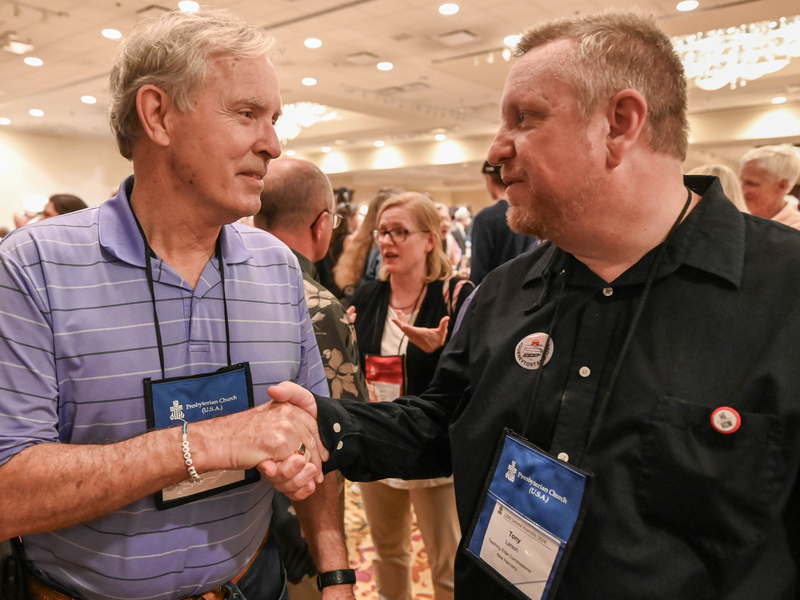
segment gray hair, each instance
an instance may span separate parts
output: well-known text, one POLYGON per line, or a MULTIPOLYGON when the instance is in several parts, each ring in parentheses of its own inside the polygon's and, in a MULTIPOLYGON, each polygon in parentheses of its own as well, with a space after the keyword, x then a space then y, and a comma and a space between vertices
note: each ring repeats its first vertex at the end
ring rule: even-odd
POLYGON ((800 177, 800 155, 792 145, 786 144, 762 146, 748 151, 741 159, 740 163, 742 167, 749 162, 754 162, 778 181, 785 179, 788 181, 788 190, 792 189, 800 177))
POLYGON ((194 13, 171 11, 155 19, 142 22, 125 38, 110 74, 108 112, 109 123, 116 138, 121 154, 131 160, 133 146, 142 132, 136 104, 137 93, 143 85, 153 85, 163 90, 170 98, 178 111, 185 113, 193 110, 194 101, 205 80, 209 61, 214 56, 227 55, 243 58, 255 58, 268 55, 274 41, 264 30, 243 21, 227 10, 204 8, 194 13))
POLYGON ((264 179, 264 188, 261 194, 261 208, 255 216, 254 221, 256 226, 269 231, 280 230, 297 232, 310 227, 314 218, 323 210, 332 208, 334 200, 333 190, 328 177, 315 165, 305 160, 288 158, 270 162, 267 175, 264 179))
POLYGON ((575 51, 554 67, 554 73, 573 89, 578 109, 583 119, 588 120, 602 103, 624 89, 635 89, 643 95, 647 103, 647 119, 644 131, 652 150, 685 159, 688 146, 687 88, 683 66, 668 37, 651 18, 632 12, 607 11, 598 14, 553 21, 526 31, 517 47, 517 55, 521 56, 530 50, 561 39, 575 41, 575 51))

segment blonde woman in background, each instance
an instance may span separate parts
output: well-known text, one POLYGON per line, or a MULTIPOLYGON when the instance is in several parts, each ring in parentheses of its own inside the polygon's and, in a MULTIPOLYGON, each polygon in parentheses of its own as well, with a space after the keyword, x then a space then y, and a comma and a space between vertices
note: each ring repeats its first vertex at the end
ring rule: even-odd
POLYGON ((333 270, 334 279, 337 287, 342 291, 342 297, 349 297, 357 286, 364 280, 377 278, 377 267, 374 273, 365 273, 371 258, 376 259, 380 256, 372 237, 372 231, 376 228, 378 212, 385 201, 391 197, 405 191, 399 188, 387 187, 380 190, 370 202, 364 220, 361 225, 344 244, 344 249, 333 270))
MULTIPOLYGON (((422 193, 408 192, 388 199, 381 208, 373 235, 383 258, 379 279, 365 282, 354 292, 351 300, 357 314, 355 324, 362 367, 377 401, 392 401, 400 395, 416 395, 428 389, 444 346, 451 336, 458 312, 474 287, 470 281, 453 276, 453 269, 442 247, 442 231, 439 216, 433 202, 422 193)), ((412 504, 428 557, 435 600, 453 600, 454 560, 460 537, 452 477, 407 481, 392 479, 360 484, 363 503, 376 551, 374 567, 380 600, 412 600, 412 504)))

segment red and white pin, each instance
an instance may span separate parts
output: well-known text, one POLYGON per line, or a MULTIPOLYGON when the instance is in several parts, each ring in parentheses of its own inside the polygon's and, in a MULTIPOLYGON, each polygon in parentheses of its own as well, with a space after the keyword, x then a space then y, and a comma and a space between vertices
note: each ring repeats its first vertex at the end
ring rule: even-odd
POLYGON ((723 434, 731 434, 737 431, 741 425, 741 417, 737 410, 730 407, 723 406, 714 410, 711 415, 711 424, 716 431, 723 434))

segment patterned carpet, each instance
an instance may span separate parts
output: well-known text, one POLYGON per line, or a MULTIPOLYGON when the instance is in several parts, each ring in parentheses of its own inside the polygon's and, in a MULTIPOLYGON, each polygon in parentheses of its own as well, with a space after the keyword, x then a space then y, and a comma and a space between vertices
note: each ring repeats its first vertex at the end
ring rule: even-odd
MULTIPOLYGON (((357 579, 355 593, 357 600, 379 600, 372 565, 375 551, 364 513, 358 483, 345 482, 345 527, 350 564, 356 571, 357 579)), ((415 600, 433 600, 434 595, 431 583, 431 575, 420 533, 414 522, 412 533, 412 544, 413 552, 412 575, 415 600)))

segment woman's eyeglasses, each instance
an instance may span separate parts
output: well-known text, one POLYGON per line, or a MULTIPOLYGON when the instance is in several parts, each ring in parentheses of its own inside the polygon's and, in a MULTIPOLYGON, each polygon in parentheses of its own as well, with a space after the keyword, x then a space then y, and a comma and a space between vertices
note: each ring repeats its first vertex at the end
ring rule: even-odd
POLYGON ((373 238, 376 243, 380 243, 381 239, 387 235, 388 235, 393 243, 403 243, 411 233, 423 232, 427 233, 425 230, 419 229, 410 230, 397 228, 399 229, 385 230, 373 230, 372 233, 373 238))

